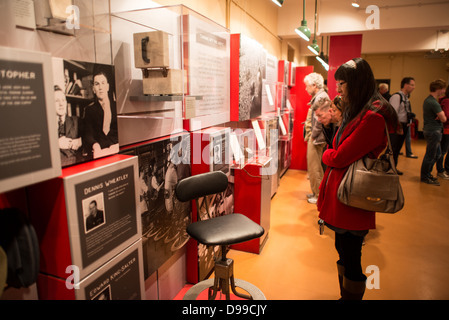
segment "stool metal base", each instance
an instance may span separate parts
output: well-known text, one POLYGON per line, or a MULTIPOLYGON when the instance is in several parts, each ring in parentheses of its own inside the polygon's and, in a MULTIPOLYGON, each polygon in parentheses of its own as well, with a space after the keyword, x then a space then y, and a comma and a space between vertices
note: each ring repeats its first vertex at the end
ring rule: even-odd
MULTIPOLYGON (((198 283, 189 289, 184 296, 183 300, 196 300, 199 295, 205 290, 213 287, 215 279, 208 279, 198 283)), ((246 281, 239 279, 235 279, 235 286, 240 288, 244 290, 249 293, 253 300, 266 300, 266 298, 262 292, 262 291, 252 284, 246 281)))
POLYGON ((199 294, 206 289, 208 289, 208 300, 214 300, 219 291, 225 295, 227 300, 230 300, 230 288, 234 295, 241 298, 251 300, 266 300, 262 292, 255 286, 248 282, 234 278, 233 269, 234 261, 231 259, 226 259, 224 255, 222 259, 215 262, 214 272, 215 278, 202 281, 190 288, 184 296, 183 300, 196 300, 199 294), (236 286, 246 291, 250 295, 243 294, 236 291, 236 286))

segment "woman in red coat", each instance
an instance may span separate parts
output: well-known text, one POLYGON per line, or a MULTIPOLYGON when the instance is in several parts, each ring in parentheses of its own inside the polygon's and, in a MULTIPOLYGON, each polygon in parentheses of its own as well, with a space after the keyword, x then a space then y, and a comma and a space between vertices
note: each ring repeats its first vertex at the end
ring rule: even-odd
POLYGON ((343 177, 350 164, 367 155, 375 159, 385 149, 387 142, 385 131, 385 120, 390 128, 396 128, 397 122, 397 116, 390 104, 378 94, 374 77, 369 64, 361 58, 355 58, 340 66, 335 73, 335 78, 337 82, 337 91, 341 95, 343 103, 342 123, 334 139, 332 147, 324 152, 322 159, 327 168, 322 181, 317 206, 320 218, 325 222, 326 226, 335 231, 335 246, 339 255, 337 263, 342 299, 361 299, 364 293, 366 277, 363 273, 361 265, 361 250, 364 236, 368 233, 369 229, 375 229, 375 213, 345 205, 338 200, 337 191, 343 177))

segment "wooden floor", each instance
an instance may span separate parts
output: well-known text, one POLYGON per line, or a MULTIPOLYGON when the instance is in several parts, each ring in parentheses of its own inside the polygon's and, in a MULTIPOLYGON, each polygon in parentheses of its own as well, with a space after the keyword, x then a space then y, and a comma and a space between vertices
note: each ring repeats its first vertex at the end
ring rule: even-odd
MULTIPOLYGON (((425 151, 425 140, 412 141, 412 148, 418 159, 399 157, 398 168, 404 172, 401 181, 406 201, 404 209, 395 215, 377 214, 377 228, 368 234, 362 252, 362 265, 364 269, 371 265, 378 266, 379 289, 373 288, 366 291, 364 299, 371 300, 391 299, 398 300, 408 300, 449 299, 449 180, 440 180, 441 186, 428 185, 420 182, 419 176, 420 168, 425 151)), ((308 204, 305 197, 310 190, 306 172, 289 169, 281 179, 278 191, 271 201, 271 224, 268 240, 260 255, 232 250, 227 256, 235 260, 235 277, 252 283, 262 290, 268 300, 334 300, 339 298, 339 291, 336 265, 337 255, 334 245, 334 233, 326 227, 323 235, 319 234, 316 205, 308 204)), ((364 273, 368 276, 375 274, 370 272, 364 273)))

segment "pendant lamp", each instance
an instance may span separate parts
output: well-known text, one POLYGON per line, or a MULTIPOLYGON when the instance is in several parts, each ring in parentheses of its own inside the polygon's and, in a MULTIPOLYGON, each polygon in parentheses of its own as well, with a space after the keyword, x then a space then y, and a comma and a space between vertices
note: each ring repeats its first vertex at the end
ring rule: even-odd
POLYGON ((309 41, 311 33, 308 27, 307 26, 307 22, 305 19, 305 1, 307 0, 303 0, 303 19, 301 22, 301 26, 295 29, 295 32, 302 38, 307 41, 309 41))
MULTIPOLYGON (((325 56, 323 51, 321 51, 320 55, 318 56, 316 56, 316 58, 322 65, 325 69, 327 71, 329 71, 328 59, 327 56, 325 56)), ((323 43, 323 39, 322 37, 322 42, 321 47, 322 49, 324 48, 323 43)))
POLYGON ((272 2, 273 2, 280 7, 282 7, 284 0, 272 0, 272 2))
POLYGON ((309 45, 308 48, 311 51, 316 55, 319 55, 320 50, 318 44, 317 45, 316 34, 316 30, 317 12, 317 0, 315 0, 315 12, 314 29, 314 38, 312 42, 312 45, 309 45))

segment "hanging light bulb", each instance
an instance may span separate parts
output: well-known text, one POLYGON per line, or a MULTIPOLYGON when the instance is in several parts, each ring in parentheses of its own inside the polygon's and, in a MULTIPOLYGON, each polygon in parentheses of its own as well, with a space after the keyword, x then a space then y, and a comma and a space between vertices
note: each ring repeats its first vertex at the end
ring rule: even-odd
POLYGON ((308 27, 307 26, 307 22, 305 19, 305 0, 303 0, 303 19, 301 22, 301 26, 295 29, 295 32, 302 38, 307 41, 309 41, 311 33, 308 27))
POLYGON ((272 0, 272 2, 273 2, 280 7, 282 7, 284 0, 272 0))

